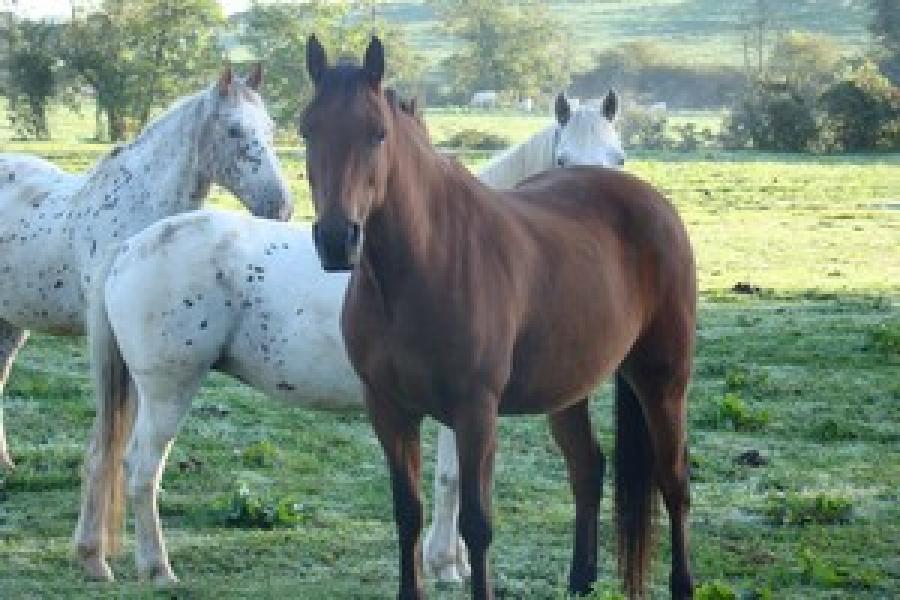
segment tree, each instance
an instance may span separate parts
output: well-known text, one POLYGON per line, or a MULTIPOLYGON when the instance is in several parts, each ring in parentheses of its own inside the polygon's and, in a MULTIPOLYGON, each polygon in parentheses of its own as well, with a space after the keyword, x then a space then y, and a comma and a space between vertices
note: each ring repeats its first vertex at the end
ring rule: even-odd
POLYGON ((67 26, 61 52, 66 63, 94 90, 98 113, 98 137, 102 137, 99 130, 99 114, 106 114, 109 138, 116 141, 124 138, 129 120, 141 126, 147 121, 153 109, 165 105, 178 96, 194 90, 210 80, 214 71, 221 63, 220 53, 215 44, 216 28, 225 22, 221 10, 216 0, 144 0, 140 1, 104 0, 98 10, 84 9, 77 14, 67 26))
POLYGON ((874 63, 866 62, 852 72, 848 78, 833 86, 821 96, 820 103, 827 113, 826 126, 838 148, 847 151, 900 150, 900 89, 892 85, 874 63))
POLYGON ((550 14, 542 2, 530 0, 513 4, 494 0, 443 0, 441 11, 445 31, 461 42, 461 47, 444 62, 456 88, 467 95, 478 89, 507 91, 528 96, 560 89, 568 84, 571 67, 569 63, 565 40, 560 34, 562 27, 550 14))
POLYGON ((359 61, 372 35, 379 35, 385 44, 388 58, 386 84, 407 95, 417 90, 416 82, 422 70, 422 60, 412 52, 400 30, 396 27, 374 18, 368 5, 357 2, 339 2, 322 0, 300 3, 270 3, 254 2, 247 14, 241 17, 242 40, 266 66, 265 96, 272 113, 280 124, 287 125, 292 122, 298 107, 311 95, 312 91, 305 64, 305 47, 309 34, 315 33, 328 50, 331 57, 344 57, 359 61))
POLYGON ((880 48, 880 64, 882 71, 894 85, 900 85, 900 3, 895 0, 868 0, 872 14, 872 20, 869 28, 880 48))
POLYGON ((770 77, 783 80, 794 89, 800 91, 808 100, 813 100, 827 87, 835 81, 842 56, 839 44, 828 36, 792 31, 779 40, 773 48, 770 60, 770 77))
POLYGON ((47 106, 53 93, 54 83, 54 71, 56 63, 57 27, 51 23, 21 20, 12 22, 9 30, 8 59, 9 78, 7 96, 9 103, 11 123, 18 136, 49 140, 50 132, 47 117, 47 106))

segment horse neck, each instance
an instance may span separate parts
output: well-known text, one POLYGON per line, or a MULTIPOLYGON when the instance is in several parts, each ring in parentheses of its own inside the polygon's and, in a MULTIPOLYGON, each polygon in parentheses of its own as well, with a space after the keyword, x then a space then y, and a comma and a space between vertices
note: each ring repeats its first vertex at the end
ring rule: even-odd
POLYGON ((499 155, 491 160, 479 171, 479 179, 486 184, 495 189, 506 189, 513 188, 524 179, 548 169, 553 166, 553 147, 557 128, 553 126, 548 126, 532 136, 524 142, 504 151, 499 155))
POLYGON ((97 185, 90 187, 95 192, 88 196, 92 202, 105 207, 110 204, 110 191, 116 200, 118 214, 128 214, 127 225, 131 232, 139 231, 151 223, 175 214, 199 208, 209 189, 209 178, 205 175, 199 152, 201 133, 205 123, 206 100, 204 92, 184 100, 146 128, 135 140, 116 155, 103 162, 90 177, 97 185))
POLYGON ((483 225, 499 207, 499 202, 484 195, 484 186, 462 166, 436 153, 426 141, 412 144, 401 144, 405 156, 395 161, 388 180, 384 204, 367 222, 364 256, 384 293, 389 296, 387 287, 411 281, 418 286, 425 284, 425 280, 447 268, 453 269, 464 261, 466 254, 479 251, 472 246, 479 242, 467 234, 475 223, 483 225), (398 164, 405 160, 405 167, 401 169, 398 164))

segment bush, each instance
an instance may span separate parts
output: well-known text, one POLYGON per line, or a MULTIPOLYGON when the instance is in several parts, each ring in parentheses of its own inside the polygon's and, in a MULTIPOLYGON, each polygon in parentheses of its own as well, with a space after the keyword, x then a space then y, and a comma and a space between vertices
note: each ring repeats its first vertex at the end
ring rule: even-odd
POLYGON ((473 129, 465 129, 454 134, 440 145, 448 147, 475 150, 498 150, 503 149, 510 145, 510 141, 502 136, 488 132, 485 132, 473 129))
POLYGON ((775 151, 800 152, 808 150, 818 134, 818 127, 815 108, 799 91, 784 83, 761 82, 749 91, 746 97, 729 116, 724 127, 723 142, 727 148, 738 149, 752 147, 760 150, 775 151))
POLYGON ((626 147, 640 148, 654 150, 666 149, 669 145, 665 135, 668 123, 667 118, 664 112, 651 111, 640 107, 631 107, 625 112, 622 120, 621 131, 622 141, 626 147))
POLYGON ((829 88, 820 98, 820 104, 826 115, 824 127, 833 138, 837 149, 845 151, 900 150, 900 89, 892 86, 873 63, 865 63, 846 79, 829 88))
POLYGON ((768 424, 770 417, 768 411, 748 407, 738 393, 729 392, 713 403, 705 416, 701 418, 701 423, 707 426, 718 428, 727 428, 736 431, 757 431, 762 429, 768 424))

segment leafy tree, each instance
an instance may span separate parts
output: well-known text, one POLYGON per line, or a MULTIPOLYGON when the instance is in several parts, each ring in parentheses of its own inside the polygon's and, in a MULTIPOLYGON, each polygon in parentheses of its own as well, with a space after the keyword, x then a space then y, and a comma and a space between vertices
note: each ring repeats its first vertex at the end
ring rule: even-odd
POLYGON ((47 107, 53 92, 58 27, 50 23, 22 20, 11 22, 9 30, 8 59, 9 78, 7 95, 9 103, 11 123, 18 136, 42 139, 49 139, 50 133, 47 117, 47 107))
POLYGON ((870 24, 870 29, 881 49, 881 57, 880 66, 885 75, 896 85, 900 85, 900 3, 896 0, 868 0, 872 14, 872 20, 870 24))
POLYGON ((441 5, 441 14, 446 32, 461 41, 461 48, 444 62, 456 88, 467 94, 479 89, 492 89, 530 95, 559 89, 568 83, 571 67, 564 37, 560 35, 561 27, 542 2, 531 0, 515 3, 502 2, 495 0, 444 0, 441 5))
POLYGON ((104 0, 96 11, 87 4, 67 26, 61 52, 66 62, 95 92, 98 114, 106 114, 110 140, 124 139, 129 120, 140 126, 147 121, 153 109, 165 105, 178 96, 194 90, 210 80, 214 69, 220 65, 220 54, 215 45, 215 31, 224 21, 220 6, 215 0, 104 0))
POLYGON ((831 134, 837 148, 847 151, 900 150, 900 89, 892 85, 874 63, 868 62, 853 71, 847 79, 833 86, 823 94, 820 101, 827 114, 825 126, 831 134))
POLYGON ((422 60, 412 52, 399 28, 374 18, 368 5, 357 2, 314 0, 302 3, 269 3, 255 2, 243 17, 241 25, 244 32, 240 39, 266 64, 265 95, 271 110, 277 121, 284 125, 291 123, 297 109, 312 92, 305 64, 305 48, 308 36, 314 32, 328 50, 331 60, 342 56, 358 61, 373 34, 379 35, 386 45, 388 60, 387 84, 407 94, 413 92, 422 67, 422 60))
POLYGON ((839 66, 842 58, 840 45, 828 36, 792 31, 779 40, 774 46, 769 63, 770 77, 783 80, 794 89, 798 90, 809 100, 813 100, 837 78, 839 66))

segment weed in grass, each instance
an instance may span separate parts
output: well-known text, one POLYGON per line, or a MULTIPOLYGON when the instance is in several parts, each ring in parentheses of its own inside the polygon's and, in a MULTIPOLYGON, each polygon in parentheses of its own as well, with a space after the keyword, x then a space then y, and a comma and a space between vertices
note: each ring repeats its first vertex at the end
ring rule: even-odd
POLYGON ((271 442, 267 440, 261 440, 250 445, 245 448, 242 453, 242 459, 245 465, 249 467, 266 468, 272 467, 278 461, 279 455, 277 447, 271 442))
POLYGON ((877 586, 881 579, 878 573, 870 569, 852 569, 845 566, 832 564, 824 559, 812 549, 808 547, 802 547, 799 553, 798 558, 801 568, 800 579, 805 584, 828 588, 848 587, 869 589, 877 586))
POLYGON ((739 394, 735 392, 728 392, 714 402, 705 415, 701 415, 699 421, 700 425, 718 429, 725 428, 737 431, 758 431, 763 429, 768 423, 770 419, 769 411, 762 409, 753 409, 747 406, 739 394))
POLYGON ((836 524, 844 524, 850 521, 853 511, 853 500, 845 496, 820 492, 815 494, 801 493, 773 493, 768 496, 766 508, 766 515, 775 525, 796 525, 801 526, 813 524, 821 525, 836 524))
POLYGON ((694 594, 695 600, 737 600, 738 597, 735 591, 727 584, 720 581, 714 581, 705 583, 697 587, 694 594))
POLYGON ((867 347, 878 353, 895 360, 900 359, 900 322, 884 322, 877 325, 868 331, 867 347))
POLYGON ((858 439, 860 436, 860 429, 858 425, 845 420, 840 420, 832 417, 828 417, 814 425, 810 430, 811 438, 817 441, 823 442, 838 441, 846 441, 858 439))
POLYGON ((233 527, 253 529, 273 529, 277 527, 289 527, 300 523, 303 519, 303 506, 289 499, 273 499, 253 493, 246 484, 240 484, 239 488, 233 494, 225 517, 226 523, 233 527))

